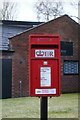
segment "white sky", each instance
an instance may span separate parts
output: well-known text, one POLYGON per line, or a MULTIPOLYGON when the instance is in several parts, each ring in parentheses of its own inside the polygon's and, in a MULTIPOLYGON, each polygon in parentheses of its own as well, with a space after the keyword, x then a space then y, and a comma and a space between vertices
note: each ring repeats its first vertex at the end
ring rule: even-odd
MULTIPOLYGON (((37 0, 7 0, 9 1, 14 1, 18 2, 18 6, 17 10, 18 8, 18 12, 17 19, 15 20, 24 21, 37 21, 35 7, 34 9, 34 4, 37 0)), ((64 11, 65 9, 64 14, 67 14, 73 16, 77 16, 78 18, 78 6, 74 7, 69 4, 69 2, 73 1, 71 0, 62 0, 64 9, 64 11)), ((74 17, 73 18, 74 20, 78 20, 74 17)), ((72 0, 75 1, 76 1, 77 4, 77 0, 72 0)), ((8 1, 6 0, 4 0, 6 1, 8 1)))
POLYGON ((34 7, 34 3, 37 1, 35 0, 20 0, 24 2, 19 2, 20 10, 19 8, 19 13, 20 13, 17 18, 19 19, 17 20, 22 20, 27 21, 25 20, 30 21, 36 21, 37 20, 36 17, 36 13, 34 7))
MULTIPOLYGON (((19 12, 19 13, 17 17, 17 20, 28 21, 37 21, 35 8, 34 7, 34 3, 38 0, 16 0, 19 1, 19 7, 20 5, 19 12), (21 1, 23 2, 20 2, 21 1)), ((65 2, 63 4, 64 8, 64 11, 65 9, 64 14, 67 14, 73 16, 78 16, 78 6, 74 7, 69 4, 70 1, 71 3, 71 0, 61 0, 65 2)), ((73 19, 77 20, 77 19, 73 17, 73 19)))

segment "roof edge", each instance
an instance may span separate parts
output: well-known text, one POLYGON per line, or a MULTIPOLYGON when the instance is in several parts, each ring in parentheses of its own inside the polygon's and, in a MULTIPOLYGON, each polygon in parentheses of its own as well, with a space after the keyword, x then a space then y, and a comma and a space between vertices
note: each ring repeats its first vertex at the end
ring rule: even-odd
POLYGON ((39 24, 38 25, 28 29, 25 31, 18 34, 14 36, 9 38, 10 39, 11 39, 18 36, 23 33, 28 32, 34 29, 39 27, 48 23, 62 18, 63 17, 68 17, 69 18, 73 21, 74 21, 75 24, 79 25, 79 23, 78 23, 69 16, 70 15, 65 14, 57 18, 50 20, 47 22, 39 24))

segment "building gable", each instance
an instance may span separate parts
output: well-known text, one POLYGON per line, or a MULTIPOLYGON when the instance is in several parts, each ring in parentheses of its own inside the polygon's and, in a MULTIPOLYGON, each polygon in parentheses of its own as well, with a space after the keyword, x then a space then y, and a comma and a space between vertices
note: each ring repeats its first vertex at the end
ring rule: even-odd
MULTIPOLYGON (((17 39, 19 35, 20 36, 23 36, 23 34, 27 36, 29 34, 30 34, 34 33, 32 34, 37 33, 35 34, 40 33, 46 33, 44 34, 48 33, 51 33, 52 34, 51 30, 52 31, 53 29, 53 35, 54 33, 55 34, 57 30, 57 34, 58 33, 60 33, 60 29, 62 29, 64 33, 64 29, 66 33, 68 25, 70 28, 75 29, 75 27, 77 31, 79 24, 72 19, 67 15, 63 15, 63 16, 57 18, 53 20, 49 21, 45 23, 43 23, 35 27, 29 29, 24 32, 21 33, 16 35, 17 36, 12 36, 14 37, 8 39, 12 40, 10 39, 14 40, 14 38, 17 39)), ((19 38, 18 40, 20 40, 19 38)))

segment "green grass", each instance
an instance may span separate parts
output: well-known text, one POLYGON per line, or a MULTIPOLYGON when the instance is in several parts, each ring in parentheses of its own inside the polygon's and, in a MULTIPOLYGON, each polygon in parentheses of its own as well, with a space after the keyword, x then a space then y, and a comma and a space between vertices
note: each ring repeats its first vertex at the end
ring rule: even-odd
MULTIPOLYGON (((5 118, 40 118, 40 98, 34 97, 22 97, 24 98, 19 98, 7 99, 3 99, 2 106, 2 117, 5 118)), ((49 109, 48 116, 50 118, 78 118, 78 94, 63 94, 59 97, 56 97, 48 98, 48 111, 49 109)), ((1 99, 0 102, 1 103, 1 99)), ((1 107, 1 104, 0 105, 1 107)))

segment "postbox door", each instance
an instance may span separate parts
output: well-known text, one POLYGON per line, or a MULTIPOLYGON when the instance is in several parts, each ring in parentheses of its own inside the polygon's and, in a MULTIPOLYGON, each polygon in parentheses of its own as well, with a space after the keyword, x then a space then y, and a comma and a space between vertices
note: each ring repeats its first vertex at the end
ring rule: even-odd
POLYGON ((33 95, 36 94, 36 89, 44 89, 45 88, 50 89, 54 88, 56 90, 55 94, 58 94, 58 91, 57 90, 59 86, 58 87, 59 83, 58 85, 59 79, 59 72, 58 74, 59 65, 58 60, 47 60, 43 59, 45 60, 32 60, 32 64, 31 62, 32 68, 31 66, 32 70, 31 68, 32 79, 31 77, 32 81, 32 84, 31 82, 32 87, 31 91, 33 95))

